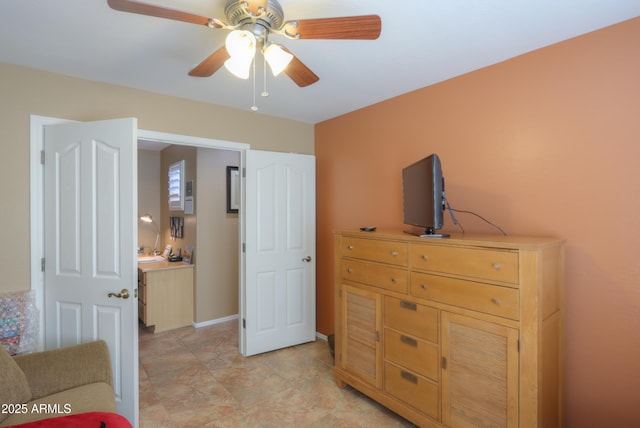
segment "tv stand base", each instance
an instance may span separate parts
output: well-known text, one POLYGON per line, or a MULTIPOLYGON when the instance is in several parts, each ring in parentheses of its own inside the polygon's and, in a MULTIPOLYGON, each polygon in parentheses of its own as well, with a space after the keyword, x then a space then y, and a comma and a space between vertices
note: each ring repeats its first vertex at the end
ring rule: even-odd
POLYGON ((413 231, 409 230, 404 230, 403 232, 407 234, 408 234, 422 238, 437 238, 435 239, 442 238, 449 238, 451 234, 439 234, 433 233, 429 234, 425 233, 417 233, 413 231))
POLYGON ((419 236, 421 238, 449 238, 450 236, 450 234, 419 234, 421 235, 416 235, 419 236))

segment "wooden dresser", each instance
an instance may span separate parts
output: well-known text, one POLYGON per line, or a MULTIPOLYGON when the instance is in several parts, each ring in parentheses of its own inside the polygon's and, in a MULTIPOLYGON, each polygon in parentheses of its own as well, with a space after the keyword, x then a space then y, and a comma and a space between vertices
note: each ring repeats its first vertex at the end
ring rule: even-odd
POLYGON ((530 237, 504 237, 497 235, 457 235, 444 239, 420 238, 397 231, 340 231, 335 234, 336 273, 335 282, 335 376, 340 386, 348 384, 418 425, 428 427, 532 427, 549 428, 562 426, 564 325, 563 291, 564 249, 561 239, 530 237))
POLYGON ((192 325, 194 320, 194 286, 193 275, 194 265, 177 262, 166 262, 140 263, 138 267, 138 288, 139 292, 138 307, 139 318, 147 326, 155 326, 154 333, 192 325))

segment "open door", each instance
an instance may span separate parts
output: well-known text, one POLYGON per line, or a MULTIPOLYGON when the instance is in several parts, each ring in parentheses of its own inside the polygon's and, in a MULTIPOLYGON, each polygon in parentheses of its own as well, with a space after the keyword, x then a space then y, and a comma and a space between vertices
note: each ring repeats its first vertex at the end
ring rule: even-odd
POLYGON ((137 122, 134 118, 86 123, 75 123, 46 126, 44 144, 44 211, 45 271, 44 276, 45 334, 45 348, 50 349, 101 339, 106 341, 110 351, 118 413, 128 418, 134 426, 138 426, 138 351, 136 243, 137 229, 136 215, 137 207, 137 148, 136 144, 137 122))
POLYGON ((241 290, 241 303, 240 350, 243 355, 248 356, 315 340, 315 245, 315 157, 308 155, 246 150, 244 185, 245 193, 244 214, 243 271, 240 276, 245 281, 241 290))

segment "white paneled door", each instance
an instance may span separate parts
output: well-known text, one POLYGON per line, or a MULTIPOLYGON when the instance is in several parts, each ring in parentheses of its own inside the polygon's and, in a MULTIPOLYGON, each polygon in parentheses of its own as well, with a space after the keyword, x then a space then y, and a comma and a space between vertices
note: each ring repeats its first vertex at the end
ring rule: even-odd
POLYGON ((101 339, 107 342, 110 351, 118 412, 128 418, 133 425, 138 425, 137 273, 135 268, 137 225, 135 214, 137 210, 137 123, 135 119, 119 119, 98 122, 51 125, 45 127, 44 152, 44 209, 45 271, 44 275, 45 315, 45 340, 47 349, 61 347, 101 339))
POLYGON ((315 157, 308 155, 247 150, 246 155, 246 171, 243 178, 246 200, 244 206, 245 236, 243 260, 244 264, 244 284, 241 297, 241 353, 248 356, 315 340, 315 157))

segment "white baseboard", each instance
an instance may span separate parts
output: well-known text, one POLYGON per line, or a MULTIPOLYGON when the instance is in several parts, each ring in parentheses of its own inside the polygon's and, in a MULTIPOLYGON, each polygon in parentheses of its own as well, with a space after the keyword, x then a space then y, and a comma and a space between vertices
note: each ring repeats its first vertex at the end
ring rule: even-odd
POLYGON ((328 337, 325 335, 318 332, 316 332, 316 337, 319 339, 326 341, 328 341, 328 337))
MULTIPOLYGON (((200 328, 217 324, 233 320, 239 319, 239 314, 235 314, 230 316, 211 320, 206 321, 197 323, 193 323, 193 327, 200 328)), ((316 338, 326 341, 328 340, 327 336, 316 331, 316 338)))
POLYGON ((239 318, 239 314, 235 314, 230 316, 211 320, 206 321, 197 323, 193 323, 194 328, 199 328, 213 325, 229 321, 234 320, 239 318))

